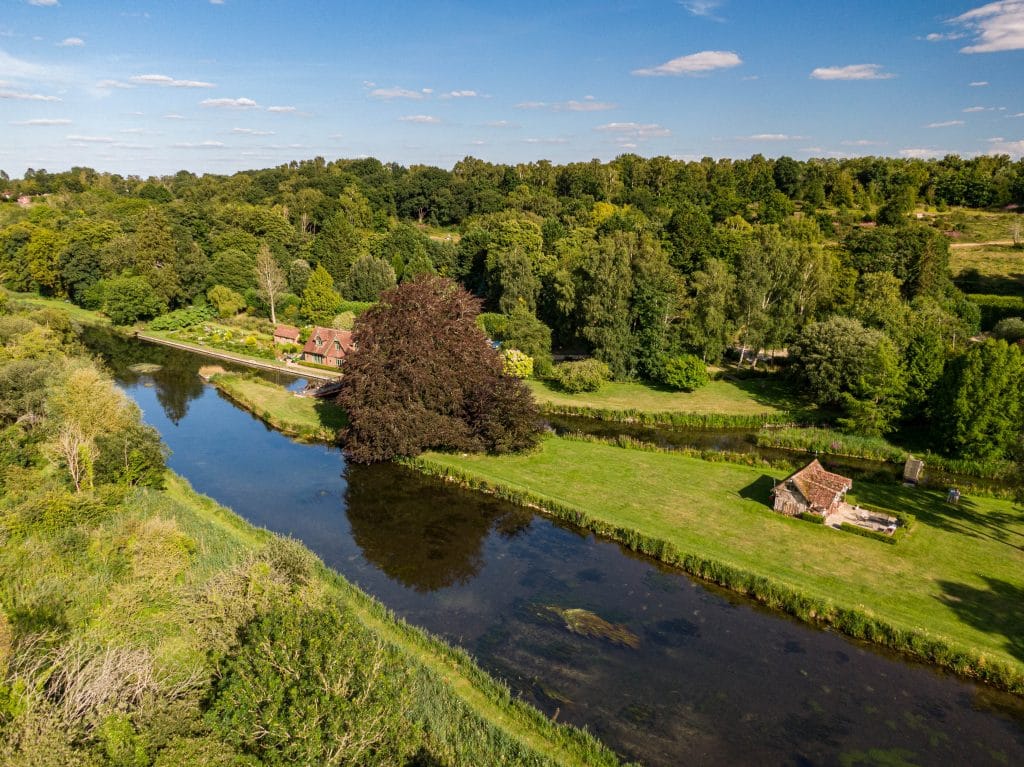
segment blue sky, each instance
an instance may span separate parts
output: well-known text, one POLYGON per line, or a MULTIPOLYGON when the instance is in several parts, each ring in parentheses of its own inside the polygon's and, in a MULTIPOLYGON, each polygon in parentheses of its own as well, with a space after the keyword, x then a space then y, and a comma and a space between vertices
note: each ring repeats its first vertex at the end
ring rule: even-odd
POLYGON ((77 164, 125 174, 161 174, 184 170, 224 173, 308 158, 373 156, 385 161, 450 166, 468 154, 495 162, 607 160, 625 152, 682 158, 790 155, 797 158, 864 155, 925 156, 1024 153, 1024 0, 903 0, 831 2, 804 0, 626 0, 599 2, 332 2, 328 0, 0 0, 0 168, 17 177, 28 167, 60 171, 77 164))

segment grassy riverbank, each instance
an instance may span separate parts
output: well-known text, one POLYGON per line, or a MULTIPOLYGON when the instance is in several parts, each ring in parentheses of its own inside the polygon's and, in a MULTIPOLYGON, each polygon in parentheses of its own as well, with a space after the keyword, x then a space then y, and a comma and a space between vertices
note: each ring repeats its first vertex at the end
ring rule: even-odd
POLYGON ((210 382, 228 397, 273 427, 284 433, 304 440, 332 442, 336 440, 337 432, 347 424, 346 412, 332 402, 305 397, 300 397, 278 385, 257 378, 239 374, 223 373, 213 377, 210 382))
POLYGON ((914 514, 917 522, 899 546, 889 546, 773 514, 767 504, 768 492, 782 472, 725 463, 712 463, 681 455, 627 449, 585 441, 549 437, 538 451, 527 455, 498 457, 426 454, 415 462, 422 470, 459 479, 542 507, 705 577, 745 591, 808 620, 828 622, 852 634, 878 641, 1024 693, 1024 546, 1024 509, 1010 502, 988 498, 965 498, 959 507, 947 506, 941 493, 859 482, 855 488, 859 501, 914 514))

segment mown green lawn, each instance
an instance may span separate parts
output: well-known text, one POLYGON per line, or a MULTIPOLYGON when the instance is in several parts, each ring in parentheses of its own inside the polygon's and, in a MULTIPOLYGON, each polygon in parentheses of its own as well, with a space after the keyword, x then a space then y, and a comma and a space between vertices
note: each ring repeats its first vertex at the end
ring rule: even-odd
POLYGON ((235 374, 222 374, 215 377, 214 384, 256 415, 264 417, 274 426, 283 431, 305 437, 333 440, 338 430, 347 424, 346 412, 332 402, 297 396, 281 386, 263 380, 235 374))
POLYGON ((946 505, 942 493, 856 482, 854 489, 859 500, 917 514, 917 523, 896 547, 775 514, 768 506, 768 493, 780 473, 732 464, 707 462, 675 454, 647 452, 551 437, 535 453, 512 456, 426 454, 429 463, 463 470, 489 482, 503 484, 580 508, 599 521, 632 529, 671 542, 683 552, 702 555, 781 582, 808 595, 832 600, 836 605, 861 608, 900 628, 923 630, 1024 668, 1024 508, 1010 501, 965 497, 957 507, 946 505))
POLYGON ((554 384, 547 381, 530 380, 526 381, 538 402, 544 404, 605 409, 668 412, 707 413, 730 415, 755 415, 789 410, 798 406, 792 395, 783 384, 773 379, 755 378, 737 381, 715 380, 693 392, 679 392, 642 383, 607 382, 596 392, 570 394, 562 391, 554 384))

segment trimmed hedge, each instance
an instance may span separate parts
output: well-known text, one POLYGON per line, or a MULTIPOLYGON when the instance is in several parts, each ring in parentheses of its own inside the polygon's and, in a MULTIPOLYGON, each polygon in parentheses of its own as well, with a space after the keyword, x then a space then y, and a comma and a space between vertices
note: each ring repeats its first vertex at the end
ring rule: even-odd
POLYGON ((808 512, 800 512, 797 516, 800 520, 823 525, 825 521, 824 516, 808 512))
POLYGON ((878 540, 884 543, 895 545, 897 541, 894 536, 860 527, 846 522, 841 522, 839 529, 862 537, 878 540))
POLYGON ((1013 316, 1024 316, 1024 297, 1008 295, 982 294, 967 294, 967 299, 978 306, 981 311, 981 324, 982 330, 990 330, 1001 320, 1013 316))
POLYGON ((513 503, 537 510, 550 516, 618 542, 635 551, 681 569, 694 576, 750 597, 765 605, 809 623, 830 627, 853 638, 873 642, 950 670, 964 677, 978 680, 1016 694, 1024 694, 1024 673, 1008 664, 991 660, 973 649, 958 646, 944 639, 933 637, 921 630, 897 628, 861 609, 838 606, 828 600, 809 596, 791 587, 731 565, 691 553, 681 552, 671 543, 637 531, 596 520, 583 510, 533 493, 498 483, 491 483, 462 470, 439 465, 421 457, 401 459, 401 463, 425 474, 456 483, 465 488, 485 492, 513 503))

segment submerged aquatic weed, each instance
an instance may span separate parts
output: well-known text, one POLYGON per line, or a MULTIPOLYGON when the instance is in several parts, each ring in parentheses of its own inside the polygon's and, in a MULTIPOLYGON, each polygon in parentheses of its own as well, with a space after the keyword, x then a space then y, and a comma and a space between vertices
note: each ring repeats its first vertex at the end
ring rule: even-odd
POLYGON ((587 637, 600 638, 635 649, 639 647, 640 641, 638 636, 631 631, 623 624, 612 624, 590 611, 580 608, 564 608, 548 605, 546 609, 561 617, 569 631, 587 637))

